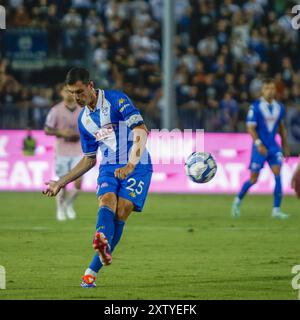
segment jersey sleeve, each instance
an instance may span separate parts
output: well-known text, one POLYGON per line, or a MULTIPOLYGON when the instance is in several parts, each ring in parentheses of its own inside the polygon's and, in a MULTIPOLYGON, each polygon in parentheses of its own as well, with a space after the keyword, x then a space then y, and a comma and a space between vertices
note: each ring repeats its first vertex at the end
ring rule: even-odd
POLYGON ((134 105, 127 95, 126 95, 122 93, 118 95, 117 106, 119 112, 129 128, 131 129, 144 123, 144 121, 139 111, 134 105))
POLYGON ((95 137, 94 137, 89 133, 86 130, 83 126, 81 122, 81 117, 79 117, 78 121, 78 125, 82 150, 85 156, 91 157, 92 156, 97 156, 98 144, 95 137))
POLYGON ((46 118, 45 125, 45 126, 50 128, 52 129, 56 129, 57 125, 57 121, 58 113, 57 108, 53 107, 49 112, 46 118))
POLYGON ((250 126, 252 125, 256 126, 257 124, 257 111, 254 105, 252 104, 249 109, 247 116, 246 122, 247 126, 250 125, 250 126))

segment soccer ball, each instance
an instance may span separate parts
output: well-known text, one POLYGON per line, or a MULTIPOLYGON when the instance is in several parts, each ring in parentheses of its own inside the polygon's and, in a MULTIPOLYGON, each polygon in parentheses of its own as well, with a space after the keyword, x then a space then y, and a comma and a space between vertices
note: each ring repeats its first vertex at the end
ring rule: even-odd
POLYGON ((211 154, 210 153, 202 152, 193 152, 187 159, 185 166, 186 174, 193 182, 198 183, 204 183, 208 182, 215 176, 217 169, 217 165, 215 160, 211 154))

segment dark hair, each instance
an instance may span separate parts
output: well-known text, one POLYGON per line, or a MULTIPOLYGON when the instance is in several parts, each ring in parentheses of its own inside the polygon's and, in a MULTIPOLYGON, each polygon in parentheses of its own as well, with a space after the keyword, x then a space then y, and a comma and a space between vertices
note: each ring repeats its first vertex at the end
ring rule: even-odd
POLYGON ((274 79, 270 77, 267 77, 263 79, 262 82, 264 84, 269 84, 274 83, 274 79))
POLYGON ((66 83, 59 83, 56 88, 57 88, 57 89, 59 92, 63 90, 66 85, 66 83))
POLYGON ((82 81, 85 84, 89 84, 87 83, 91 80, 90 79, 89 71, 83 68, 79 68, 75 67, 68 71, 65 82, 65 84, 69 85, 73 85, 74 84, 78 81, 82 81))

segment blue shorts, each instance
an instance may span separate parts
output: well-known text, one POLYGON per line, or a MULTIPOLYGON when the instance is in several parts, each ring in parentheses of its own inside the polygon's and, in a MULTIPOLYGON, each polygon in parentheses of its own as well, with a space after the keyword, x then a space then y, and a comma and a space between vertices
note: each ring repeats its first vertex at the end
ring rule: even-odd
POLYGON ((249 167, 249 169, 253 172, 259 172, 263 167, 265 162, 267 161, 270 167, 275 166, 281 166, 283 162, 283 155, 281 151, 279 150, 272 152, 268 153, 266 156, 259 153, 256 147, 253 147, 252 151, 251 160, 249 167))
POLYGON ((115 193, 117 197, 121 197, 130 201, 134 204, 134 211, 141 212, 143 208, 148 192, 151 180, 152 174, 152 169, 138 167, 124 180, 119 179, 114 177, 114 172, 119 166, 108 166, 107 168, 105 167, 101 168, 100 173, 97 180, 98 184, 97 193, 97 197, 109 192, 115 193))

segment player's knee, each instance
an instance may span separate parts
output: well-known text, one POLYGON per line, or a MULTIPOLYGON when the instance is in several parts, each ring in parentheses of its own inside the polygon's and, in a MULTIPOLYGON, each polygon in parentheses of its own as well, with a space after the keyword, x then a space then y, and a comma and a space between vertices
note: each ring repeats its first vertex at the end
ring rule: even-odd
POLYGON ((131 202, 120 202, 122 203, 118 203, 117 211, 116 215, 117 215, 118 220, 125 221, 127 220, 129 216, 133 209, 133 206, 131 202))
POLYGON ((280 168, 272 168, 273 173, 276 179, 277 176, 280 176, 280 170, 281 172, 280 168))
POLYGON ((106 206, 113 210, 115 213, 117 205, 117 200, 115 194, 111 193, 107 193, 100 197, 99 198, 99 207, 106 206))
POLYGON ((81 179, 77 179, 75 182, 75 188, 79 190, 81 189, 81 181, 82 183, 81 179))
POLYGON ((253 185, 257 183, 258 177, 254 176, 256 177, 251 177, 250 180, 253 185))

